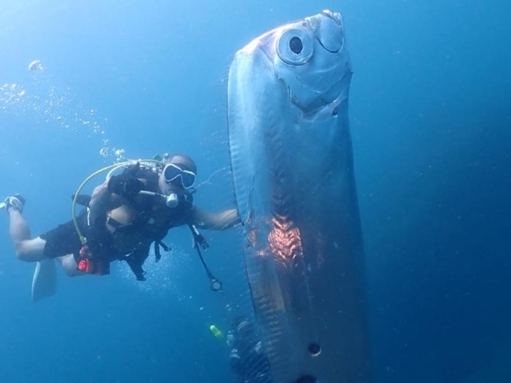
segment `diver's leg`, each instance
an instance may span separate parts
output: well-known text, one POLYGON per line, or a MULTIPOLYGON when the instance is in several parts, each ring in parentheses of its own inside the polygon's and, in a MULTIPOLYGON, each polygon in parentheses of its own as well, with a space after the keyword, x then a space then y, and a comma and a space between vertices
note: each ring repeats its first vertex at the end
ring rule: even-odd
POLYGON ((21 211, 13 207, 8 208, 8 213, 10 218, 9 229, 11 238, 15 248, 16 255, 21 261, 31 262, 40 261, 46 259, 43 253, 46 241, 39 237, 30 240, 30 228, 22 215, 21 211))
POLYGON ((76 276, 85 275, 87 274, 83 272, 78 269, 76 261, 73 254, 70 254, 63 256, 56 258, 56 259, 61 265, 66 274, 71 277, 76 276))
POLYGON ((54 294, 56 290, 56 273, 54 261, 44 256, 44 249, 47 241, 39 237, 32 239, 30 237, 30 229, 22 214, 23 206, 25 201, 21 196, 16 195, 6 199, 4 203, 9 217, 9 232, 14 245, 17 258, 23 261, 30 262, 37 262, 32 281, 32 300, 36 301, 54 294))

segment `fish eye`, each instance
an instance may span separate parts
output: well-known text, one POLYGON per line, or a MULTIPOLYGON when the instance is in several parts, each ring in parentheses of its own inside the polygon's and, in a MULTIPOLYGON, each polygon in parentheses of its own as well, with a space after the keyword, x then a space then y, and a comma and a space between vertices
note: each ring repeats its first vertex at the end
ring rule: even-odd
POLYGON ((277 53, 280 59, 288 64, 295 65, 302 65, 309 61, 313 54, 313 40, 308 33, 300 29, 290 29, 282 33, 277 44, 277 53))
POLYGON ((296 36, 295 36, 293 37, 292 37, 289 43, 289 46, 292 52, 296 53, 294 54, 299 54, 302 52, 303 48, 303 44, 300 38, 296 36))
POLYGON ((318 38, 321 45, 328 51, 332 53, 337 53, 342 49, 344 42, 344 33, 342 24, 341 19, 339 14, 335 14, 323 13, 324 17, 321 21, 321 28, 318 32, 318 38))

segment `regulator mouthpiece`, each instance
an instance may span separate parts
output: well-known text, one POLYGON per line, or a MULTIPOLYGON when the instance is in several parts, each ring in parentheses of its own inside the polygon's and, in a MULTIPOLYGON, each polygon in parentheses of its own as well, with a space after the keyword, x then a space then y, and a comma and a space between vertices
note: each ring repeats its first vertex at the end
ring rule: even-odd
POLYGON ((178 206, 179 202, 179 199, 177 194, 175 193, 171 193, 170 195, 166 196, 166 206, 170 208, 174 208, 178 206))

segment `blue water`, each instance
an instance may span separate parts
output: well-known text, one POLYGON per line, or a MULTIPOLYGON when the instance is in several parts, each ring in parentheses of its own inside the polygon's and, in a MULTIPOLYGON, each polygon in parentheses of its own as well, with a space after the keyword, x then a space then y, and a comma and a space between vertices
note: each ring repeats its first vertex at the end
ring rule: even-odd
MULTIPOLYGON (((227 70, 235 51, 270 28, 329 8, 343 13, 355 72, 349 101, 360 206, 366 247, 376 382, 511 382, 511 306, 511 174, 511 7, 506 1, 346 0, 341 2, 199 1, 31 1, 3 0, 0 13, 0 197, 20 191, 28 200, 24 214, 35 236, 70 218, 70 196, 88 175, 118 159, 150 157, 156 153, 185 152, 197 159, 200 181, 212 180, 199 188, 196 204, 213 211, 233 206, 229 183, 225 112, 227 70), (41 59, 44 71, 29 72, 28 64, 41 59)), ((0 219, 0 382, 236 382, 229 370, 227 348, 208 331, 211 323, 226 331, 231 316, 250 307, 235 233, 207 233, 212 248, 204 254, 214 272, 224 281, 225 295, 210 292, 206 275, 191 247, 187 230, 173 229, 168 239, 174 250, 157 265, 148 259, 148 282, 138 283, 123 265, 117 265, 109 277, 68 278, 60 274, 58 296, 34 304, 29 300, 33 266, 16 260, 8 235, 7 217, 0 219)))

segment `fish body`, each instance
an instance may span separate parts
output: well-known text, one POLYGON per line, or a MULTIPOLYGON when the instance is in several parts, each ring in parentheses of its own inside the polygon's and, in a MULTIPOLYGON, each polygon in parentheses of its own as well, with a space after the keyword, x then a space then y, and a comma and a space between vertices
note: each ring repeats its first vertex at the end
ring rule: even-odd
POLYGON ((354 174, 352 148, 348 118, 348 101, 352 70, 340 14, 324 10, 319 14, 277 28, 259 37, 237 52, 230 68, 228 90, 229 143, 236 205, 243 225, 244 257, 251 295, 262 342, 270 364, 273 382, 365 383, 371 381, 364 267, 364 253, 354 174))

